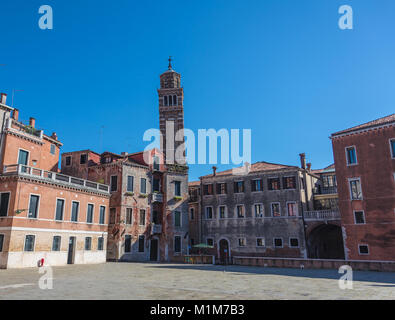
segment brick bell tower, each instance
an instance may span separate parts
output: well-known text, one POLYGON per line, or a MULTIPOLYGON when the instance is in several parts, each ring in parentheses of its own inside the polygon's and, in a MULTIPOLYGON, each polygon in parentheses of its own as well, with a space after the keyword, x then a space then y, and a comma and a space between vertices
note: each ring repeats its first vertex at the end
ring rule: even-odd
POLYGON ((160 125, 160 130, 162 135, 161 140, 161 148, 165 156, 165 164, 171 164, 176 163, 185 164, 185 147, 178 147, 184 144, 184 125, 183 102, 184 96, 183 89, 181 86, 181 75, 172 69, 172 60, 170 56, 168 60, 169 61, 168 70, 160 75, 160 89, 158 89, 160 125))

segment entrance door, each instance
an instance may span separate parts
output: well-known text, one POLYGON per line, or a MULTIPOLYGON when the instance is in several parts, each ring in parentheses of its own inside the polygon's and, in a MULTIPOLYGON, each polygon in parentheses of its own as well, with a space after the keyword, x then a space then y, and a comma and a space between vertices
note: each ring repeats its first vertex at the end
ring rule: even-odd
POLYGON ((219 243, 220 259, 220 263, 223 264, 228 264, 229 262, 229 253, 230 255, 228 241, 225 239, 221 239, 219 243))
POLYGON ((69 240, 68 254, 68 258, 67 263, 70 264, 74 264, 74 260, 75 246, 75 237, 70 237, 69 240))
POLYGON ((151 239, 150 250, 150 261, 157 261, 158 259, 158 239, 151 239))

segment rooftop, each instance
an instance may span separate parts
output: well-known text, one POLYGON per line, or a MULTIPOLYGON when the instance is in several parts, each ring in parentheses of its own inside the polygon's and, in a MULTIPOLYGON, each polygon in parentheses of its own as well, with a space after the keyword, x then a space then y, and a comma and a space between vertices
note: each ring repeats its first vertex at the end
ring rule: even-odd
POLYGON ((352 127, 332 134, 331 136, 333 137, 339 135, 349 133, 360 130, 374 128, 374 127, 383 125, 388 124, 395 124, 395 112, 394 114, 383 117, 369 122, 352 127))

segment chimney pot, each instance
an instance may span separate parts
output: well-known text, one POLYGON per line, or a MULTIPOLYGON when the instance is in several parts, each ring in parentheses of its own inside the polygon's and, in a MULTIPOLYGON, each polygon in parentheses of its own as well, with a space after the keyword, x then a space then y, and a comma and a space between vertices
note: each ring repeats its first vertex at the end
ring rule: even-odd
POLYGON ((33 128, 35 128, 35 118, 31 117, 30 117, 29 121, 29 125, 33 128))
POLYGON ((6 102, 7 94, 4 93, 0 93, 0 102, 5 105, 6 105, 6 102))
POLYGON ((51 137, 56 140, 57 140, 58 137, 57 136, 56 132, 53 132, 51 137))
POLYGON ((19 114, 19 110, 18 109, 14 109, 12 118, 16 121, 18 121, 19 114))
POLYGON ((213 176, 216 176, 216 173, 217 167, 215 166, 212 167, 213 171, 213 176))
POLYGON ((301 153, 300 155, 299 153, 300 158, 301 166, 302 169, 306 169, 306 162, 305 153, 301 153))
POLYGON ((311 163, 307 163, 307 169, 310 173, 311 169, 311 165, 313 165, 311 163))

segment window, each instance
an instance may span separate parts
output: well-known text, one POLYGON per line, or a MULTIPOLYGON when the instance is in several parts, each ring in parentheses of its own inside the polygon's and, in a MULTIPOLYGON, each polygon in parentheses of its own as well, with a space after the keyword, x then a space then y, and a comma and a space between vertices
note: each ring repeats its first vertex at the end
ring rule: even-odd
POLYGON ((362 198, 362 193, 360 181, 359 179, 350 179, 349 182, 350 186, 351 200, 361 200, 362 198))
POLYGON ((102 251, 104 248, 104 237, 99 237, 98 240, 98 245, 97 250, 102 251))
POLYGON ((299 239, 297 238, 290 238, 290 247, 294 248, 299 247, 299 239))
POLYGON ((175 196, 181 196, 181 183, 180 181, 176 181, 174 182, 175 188, 175 196))
POLYGON ((50 153, 53 155, 55 155, 56 148, 54 144, 51 144, 50 149, 50 153))
POLYGON ((298 216, 298 207, 296 203, 297 202, 290 202, 288 203, 287 204, 288 216, 298 216))
POLYGON ((172 96, 170 96, 172 95, 168 96, 169 104, 169 106, 172 106, 173 105, 172 100, 172 96))
POLYGON ((177 97, 175 94, 173 97, 173 105, 176 106, 177 104, 177 97))
POLYGON ((175 211, 174 214, 174 223, 175 227, 180 227, 181 225, 181 212, 179 211, 175 211))
POLYGON ((79 206, 79 202, 73 201, 72 204, 72 208, 71 221, 76 222, 78 221, 79 206))
POLYGON ((28 217, 31 218, 37 218, 38 214, 39 202, 39 196, 35 195, 31 195, 30 197, 29 208, 29 212, 28 217))
POLYGON ((243 193, 244 191, 244 181, 238 181, 234 182, 234 193, 243 193))
POLYGON ((92 204, 88 204, 87 209, 87 223, 93 223, 93 217, 94 209, 94 205, 92 204))
POLYGON ((118 177, 119 176, 111 176, 110 179, 110 191, 113 192, 117 191, 118 177))
POLYGON ((25 165, 25 166, 28 165, 29 152, 24 150, 19 149, 18 160, 18 164, 25 165))
POLYGON ((140 183, 140 193, 145 194, 146 194, 146 180, 145 178, 141 178, 140 183))
POLYGON ((125 252, 130 253, 131 251, 131 235, 125 235, 125 240, 124 244, 125 252))
POLYGON ((259 218, 263 217, 263 205, 261 204, 255 204, 254 207, 255 217, 259 218))
POLYGON ((224 206, 219 206, 219 218, 221 219, 225 219, 226 217, 226 207, 224 206))
POLYGON ((65 201, 62 199, 57 199, 56 204, 56 209, 55 220, 60 221, 64 220, 63 219, 64 209, 64 205, 65 201))
POLYGON ((213 208, 211 207, 206 207, 206 219, 213 219, 213 208))
POLYGON ((211 184, 207 184, 203 186, 204 195, 212 195, 213 193, 213 185, 211 184))
POLYGON ((283 177, 283 188, 286 189, 296 189, 296 177, 283 177))
POLYGON ((110 217, 109 224, 115 224, 116 222, 116 208, 110 208, 110 217))
POLYGON ((268 189, 271 190, 280 190, 280 179, 278 178, 269 178, 268 181, 268 189))
POLYGON ((237 218, 245 218, 244 206, 242 205, 238 205, 236 206, 237 218))
POLYGON ((251 191, 254 192, 263 191, 263 186, 262 179, 255 179, 251 181, 251 191))
POLYGON ((53 238, 52 251, 60 251, 61 241, 61 237, 59 236, 54 236, 53 238))
POLYGON ((159 224, 161 223, 159 219, 159 212, 156 210, 153 211, 152 222, 155 224, 159 224))
POLYGON ((326 176, 322 176, 323 183, 323 187, 326 188, 335 187, 337 185, 336 182, 336 176, 332 175, 324 175, 326 176))
POLYGON ((226 183, 217 183, 217 192, 216 190, 217 194, 226 194, 227 192, 227 187, 226 183))
POLYGON ((153 158, 153 166, 154 170, 160 170, 160 168, 159 157, 155 156, 153 158))
POLYGON ((100 206, 100 211, 99 224, 105 224, 105 208, 104 206, 100 206))
POLYGON ((194 220, 194 208, 191 208, 190 211, 190 220, 194 220))
POLYGON ((33 235, 26 235, 25 239, 24 250, 25 251, 34 251, 35 236, 33 235))
POLYGON ((391 153, 391 157, 394 158, 395 158, 395 139, 391 139, 390 141, 391 153))
POLYGON ((152 186, 153 188, 153 192, 160 192, 160 180, 156 178, 155 179, 154 177, 152 186))
POLYGON ((280 248, 283 247, 283 242, 281 238, 275 238, 274 241, 274 245, 276 248, 280 248))
POLYGON ((346 150, 347 164, 350 165, 357 164, 356 152, 355 147, 347 147, 346 150))
POLYGON ((238 242, 239 247, 245 247, 246 245, 246 238, 240 238, 239 237, 238 242))
POLYGON ((214 240, 211 238, 207 238, 206 240, 206 244, 209 246, 214 246, 214 240))
POLYGON ((138 252, 144 252, 145 242, 145 237, 144 235, 140 235, 139 237, 138 246, 138 252))
POLYGON ((145 225, 145 211, 146 210, 142 209, 140 211, 139 219, 140 217, 139 222, 139 223, 141 226, 145 225))
POLYGON ((90 251, 91 249, 92 238, 90 237, 86 237, 85 240, 85 250, 90 251))
POLYGON ((80 157, 80 164, 86 164, 87 162, 87 154, 81 154, 80 157))
POLYGON ((127 192, 133 192, 134 188, 134 177, 132 176, 127 176, 127 192))
POLYGON ((257 247, 264 247, 265 245, 265 243, 264 238, 257 238, 257 244, 256 242, 257 247))
POLYGON ((71 164, 71 156, 66 156, 65 159, 65 164, 66 166, 70 166, 71 164))
POLYGON ((0 234, 0 252, 4 251, 3 250, 4 236, 3 234, 0 234))
POLYGON ((355 224, 365 224, 365 219, 364 212, 362 211, 354 211, 355 224))
POLYGON ((180 253, 181 251, 181 236, 175 236, 174 239, 174 252, 176 253, 180 253))
POLYGON ((272 203, 271 206, 272 216, 275 217, 281 216, 280 207, 280 203, 272 203))
POLYGON ((362 244, 358 245, 359 253, 361 255, 368 255, 369 253, 369 249, 368 245, 360 245, 362 244))
POLYGON ((168 100, 167 96, 164 96, 164 106, 168 106, 168 100))
POLYGON ((133 210, 132 208, 126 208, 126 221, 125 223, 129 225, 131 225, 132 224, 133 210))
POLYGON ((9 215, 8 214, 8 210, 9 204, 10 193, 6 192, 8 193, 1 193, 0 196, 0 217, 9 215))

